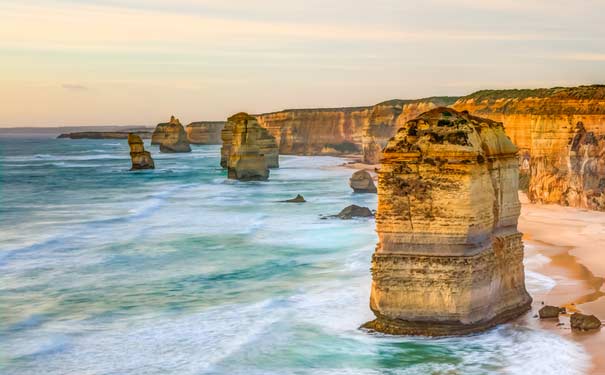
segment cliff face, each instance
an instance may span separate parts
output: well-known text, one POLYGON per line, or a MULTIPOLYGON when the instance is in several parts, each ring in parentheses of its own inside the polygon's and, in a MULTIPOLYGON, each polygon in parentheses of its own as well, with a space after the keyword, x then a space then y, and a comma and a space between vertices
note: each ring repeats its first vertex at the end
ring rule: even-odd
POLYGON ((228 169, 228 178, 247 181, 252 180, 266 180, 269 176, 269 164, 274 165, 277 163, 277 146, 274 141, 271 145, 269 132, 259 126, 256 118, 245 113, 239 113, 230 117, 222 132, 223 147, 221 149, 221 166, 228 169), (263 150, 270 148, 274 153, 265 154, 263 150))
POLYGON ((520 205, 517 194, 518 174, 517 149, 505 134, 502 124, 446 108, 437 108, 407 122, 388 143, 382 155, 382 166, 379 172, 378 206, 376 222, 379 241, 372 262, 373 280, 370 305, 377 318, 364 326, 379 331, 394 334, 446 335, 467 333, 484 329, 517 316, 529 309, 532 300, 524 289, 523 246, 517 227, 520 205))
POLYGON ((232 153, 232 149, 234 142, 234 132, 237 131, 236 127, 239 122, 245 121, 248 128, 253 129, 254 133, 254 145, 258 147, 260 153, 265 159, 268 168, 279 168, 279 151, 275 138, 271 135, 267 129, 261 127, 255 117, 245 113, 241 113, 231 117, 221 131, 222 144, 220 165, 224 168, 228 168, 229 159, 232 153))
POLYGON ((151 138, 151 131, 136 131, 130 132, 126 131, 122 132, 117 131, 113 132, 92 131, 90 132, 81 132, 65 133, 61 134, 56 138, 63 139, 67 138, 72 139, 128 139, 130 133, 132 133, 137 135, 143 139, 147 139, 151 138))
POLYGON ((178 119, 172 116, 168 123, 161 123, 157 125, 152 135, 151 145, 160 145, 160 152, 169 153, 176 153, 191 152, 191 150, 185 130, 178 119))
POLYGON ((372 150, 376 153, 405 121, 424 111, 439 106, 453 103, 458 98, 428 98, 417 100, 394 100, 367 107, 335 108, 321 109, 296 109, 258 115, 256 116, 261 126, 265 128, 274 136, 278 143, 280 153, 285 154, 318 155, 367 154, 372 150))
MULTIPOLYGON (((554 203, 603 210, 602 205, 591 203, 593 195, 597 193, 598 183, 580 184, 576 181, 605 181, 605 173, 599 170, 572 168, 572 164, 578 166, 578 152, 586 154, 587 147, 577 150, 571 150, 571 144, 581 124, 583 131, 598 139, 605 134, 605 86, 579 86, 581 87, 526 90, 495 90, 481 91, 460 99, 452 106, 458 110, 464 110, 504 123, 507 134, 520 149, 521 161, 528 172, 528 196, 533 202, 544 203, 554 203), (583 176, 577 177, 578 172, 583 176)), ((590 151, 592 163, 599 163, 603 156, 599 156, 590 151)))
POLYGON ((208 145, 221 144, 221 132, 226 123, 223 121, 203 121, 201 122, 193 122, 186 126, 186 132, 189 143, 200 145, 208 145))
POLYGON ((153 169, 155 168, 153 160, 150 153, 144 149, 144 144, 141 137, 132 133, 128 135, 128 142, 130 149, 130 153, 132 164, 131 170, 153 169))

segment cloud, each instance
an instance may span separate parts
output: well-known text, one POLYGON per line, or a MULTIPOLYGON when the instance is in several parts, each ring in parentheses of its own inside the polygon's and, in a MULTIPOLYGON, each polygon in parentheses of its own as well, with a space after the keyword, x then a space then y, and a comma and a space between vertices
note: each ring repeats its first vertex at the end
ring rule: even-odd
POLYGON ((77 91, 84 91, 88 90, 88 87, 78 84, 62 84, 61 87, 66 90, 77 91))

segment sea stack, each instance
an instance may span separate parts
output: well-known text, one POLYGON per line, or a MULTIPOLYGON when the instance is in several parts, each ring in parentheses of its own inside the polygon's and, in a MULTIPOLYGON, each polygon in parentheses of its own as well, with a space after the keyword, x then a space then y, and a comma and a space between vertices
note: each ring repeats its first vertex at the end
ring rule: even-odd
POLYGON ((387 144, 382 155, 382 166, 378 173, 378 204, 376 223, 379 240, 372 262, 372 285, 370 305, 377 319, 365 324, 365 328, 386 333, 436 336, 465 334, 486 329, 519 316, 530 308, 531 299, 525 288, 521 234, 516 228, 521 206, 517 195, 519 170, 516 147, 505 134, 501 123, 441 107, 429 111, 406 123, 387 144))
POLYGON ((349 181, 351 187, 355 193, 370 193, 374 194, 377 193, 377 189, 375 185, 372 177, 370 173, 364 170, 359 170, 353 174, 349 181))
POLYGON ((191 152, 191 148, 188 139, 186 131, 178 119, 172 116, 168 123, 161 123, 157 125, 152 136, 152 145, 160 145, 160 152, 167 153, 182 153, 191 152))
POLYGON ((232 147, 234 143, 234 132, 238 121, 242 122, 241 127, 245 121, 246 128, 253 130, 255 138, 253 142, 259 149, 260 154, 262 154, 266 162, 268 168, 279 168, 279 149, 275 138, 264 128, 259 125, 257 118, 246 113, 240 113, 231 117, 221 131, 222 144, 220 165, 224 168, 228 168, 228 162, 232 151, 232 147))
POLYGON ((262 129, 258 124, 255 117, 251 116, 246 113, 238 113, 228 119, 227 124, 222 132, 223 146, 221 150, 221 166, 228 169, 228 178, 247 181, 252 180, 267 180, 269 176, 268 162, 259 145, 263 141, 262 129))
POLYGON ((130 133, 128 136, 128 142, 130 149, 130 153, 132 164, 131 170, 155 169, 153 160, 150 153, 144 149, 144 144, 140 136, 130 133))

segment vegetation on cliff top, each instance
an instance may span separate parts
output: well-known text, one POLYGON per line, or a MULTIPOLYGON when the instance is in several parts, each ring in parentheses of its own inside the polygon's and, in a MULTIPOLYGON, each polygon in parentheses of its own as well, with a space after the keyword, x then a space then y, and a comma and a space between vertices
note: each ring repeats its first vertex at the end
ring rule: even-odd
POLYGON ((605 99, 605 85, 592 85, 588 86, 568 87, 541 88, 537 89, 517 89, 495 90, 481 90, 459 99, 462 101, 473 99, 477 102, 486 101, 493 101, 501 99, 515 99, 538 98, 576 99, 578 100, 587 99, 592 99, 601 100, 605 99))

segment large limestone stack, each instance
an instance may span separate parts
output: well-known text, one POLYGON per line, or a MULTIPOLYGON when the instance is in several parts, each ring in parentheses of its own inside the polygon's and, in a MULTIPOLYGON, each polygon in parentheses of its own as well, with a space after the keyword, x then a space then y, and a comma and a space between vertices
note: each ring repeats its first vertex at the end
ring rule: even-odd
POLYGON ((229 159, 232 152, 232 146, 234 142, 234 132, 237 121, 246 121, 246 127, 254 130, 255 138, 254 143, 259 149, 260 154, 264 156, 268 168, 279 168, 279 153, 278 146, 274 137, 266 129, 261 127, 255 117, 244 113, 240 113, 231 117, 221 131, 222 144, 220 165, 224 168, 228 168, 229 159))
POLYGON ((186 126, 186 131, 188 140, 191 144, 204 145, 210 145, 221 144, 221 132, 226 123, 223 121, 201 121, 191 123, 186 126))
POLYGON ((222 133, 223 145, 221 152, 221 165, 228 170, 228 178, 247 181, 252 180, 265 180, 269 178, 268 160, 262 152, 259 144, 264 144, 264 135, 261 128, 257 123, 256 118, 245 113, 239 113, 227 119, 229 120, 222 133))
POLYGON ((152 136, 152 145, 160 145, 160 152, 169 153, 178 153, 191 152, 191 148, 184 128, 178 119, 172 116, 168 123, 161 123, 157 125, 152 136))
POLYGON ((484 329, 513 318, 530 309, 531 300, 524 286, 523 245, 516 224, 521 209, 517 194, 518 174, 517 149, 505 134, 502 124, 446 108, 436 108, 408 122, 388 143, 382 156, 382 166, 379 172, 379 193, 376 219, 379 241, 372 262, 373 281, 370 305, 377 318, 364 326, 378 331, 395 334, 449 335, 462 334, 484 329))
POLYGON ((144 149, 144 144, 140 136, 130 133, 128 136, 128 142, 130 149, 130 153, 132 164, 131 170, 153 169, 155 168, 153 160, 150 153, 144 149))

